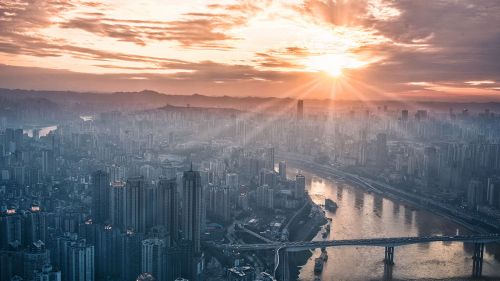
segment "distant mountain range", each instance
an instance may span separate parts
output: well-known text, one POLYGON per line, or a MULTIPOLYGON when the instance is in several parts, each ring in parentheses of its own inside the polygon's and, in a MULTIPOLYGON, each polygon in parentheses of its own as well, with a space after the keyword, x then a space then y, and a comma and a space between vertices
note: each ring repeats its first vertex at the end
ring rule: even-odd
MULTIPOLYGON (((291 98, 282 98, 270 97, 266 98, 252 97, 206 96, 197 94, 189 95, 171 95, 148 90, 144 90, 140 92, 125 92, 103 93, 63 91, 43 91, 0 88, 0 111, 8 107, 12 108, 14 103, 16 108, 20 106, 25 105, 32 110, 38 106, 48 110, 59 110, 75 114, 85 114, 116 110, 125 111, 158 108, 168 105, 179 106, 226 108, 232 108, 244 111, 248 110, 273 112, 275 110, 281 110, 286 107, 290 110, 295 110, 296 100, 291 98)), ((335 101, 327 99, 307 99, 303 101, 305 108, 311 113, 324 110, 331 106, 337 109, 355 109, 368 106, 374 108, 387 106, 389 110, 398 110, 406 107, 411 111, 417 108, 447 110, 451 108, 458 112, 465 108, 474 111, 481 111, 487 108, 494 112, 500 112, 500 103, 495 102, 487 103, 461 103, 424 101, 408 103, 396 101, 372 101, 368 102, 354 101, 335 101)))

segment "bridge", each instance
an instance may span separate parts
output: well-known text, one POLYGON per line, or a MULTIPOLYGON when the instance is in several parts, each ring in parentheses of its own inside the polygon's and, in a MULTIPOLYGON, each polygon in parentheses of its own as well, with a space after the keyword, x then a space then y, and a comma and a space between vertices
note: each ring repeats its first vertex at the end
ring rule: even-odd
POLYGON ((391 266, 394 264, 394 247, 415 244, 438 242, 458 242, 473 243, 474 245, 472 277, 481 277, 483 260, 484 244, 491 243, 500 242, 500 234, 481 234, 477 235, 439 236, 409 237, 378 238, 362 239, 331 240, 291 242, 277 242, 258 244, 229 244, 217 245, 216 247, 224 250, 236 252, 251 251, 271 250, 275 251, 275 274, 279 264, 281 268, 280 274, 281 280, 287 281, 289 279, 288 258, 288 253, 319 248, 336 247, 363 246, 385 247, 385 254, 384 261, 386 265, 391 266))

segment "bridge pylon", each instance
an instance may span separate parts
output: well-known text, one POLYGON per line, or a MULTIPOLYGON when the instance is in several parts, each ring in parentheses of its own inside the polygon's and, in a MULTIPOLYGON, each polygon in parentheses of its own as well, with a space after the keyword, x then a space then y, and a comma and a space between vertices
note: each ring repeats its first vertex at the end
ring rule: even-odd
POLYGON ((289 253, 286 248, 285 248, 281 250, 279 254, 280 261, 279 280, 282 281, 288 281, 290 280, 289 259, 289 253))
POLYGON ((384 263, 384 275, 383 280, 386 281, 392 281, 393 279, 393 265, 387 264, 388 263, 384 263))
POLYGON ((394 265, 394 246, 386 246, 385 249, 385 254, 384 263, 388 265, 394 265))
POLYGON ((474 253, 472 258, 473 260, 472 278, 478 278, 482 276, 483 257, 484 249, 484 243, 475 243, 474 246, 474 253))

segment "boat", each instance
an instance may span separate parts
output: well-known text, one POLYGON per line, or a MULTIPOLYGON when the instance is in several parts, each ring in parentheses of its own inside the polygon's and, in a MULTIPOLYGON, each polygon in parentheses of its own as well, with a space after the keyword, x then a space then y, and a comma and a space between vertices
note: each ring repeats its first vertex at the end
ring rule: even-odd
POLYGON ((322 258, 316 258, 315 261, 314 272, 317 273, 321 273, 323 269, 323 265, 324 261, 322 258))
POLYGON ((335 212, 337 210, 338 206, 333 200, 327 198, 326 200, 325 198, 325 209, 329 210, 327 211, 335 212))

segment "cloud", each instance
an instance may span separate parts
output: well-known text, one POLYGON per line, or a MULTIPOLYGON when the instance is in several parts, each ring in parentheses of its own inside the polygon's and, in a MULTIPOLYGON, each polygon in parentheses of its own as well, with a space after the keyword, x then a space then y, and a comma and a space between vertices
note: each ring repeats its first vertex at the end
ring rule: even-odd
POLYGON ((270 49, 265 52, 258 52, 255 54, 256 58, 254 61, 256 63, 260 66, 266 68, 291 69, 303 69, 304 67, 302 64, 297 62, 297 58, 302 58, 308 56, 310 53, 305 49, 297 47, 289 47, 282 50, 270 49))
MULTIPOLYGON (((24 0, 17 1, 5 0, 0 7, 0 38, 3 44, 1 51, 12 53, 23 48, 12 46, 17 44, 24 45, 44 41, 48 45, 53 38, 42 37, 38 31, 45 28, 56 27, 64 29, 82 30, 101 37, 112 38, 122 42, 130 42, 142 46, 154 41, 169 41, 176 42, 183 47, 223 49, 231 49, 230 42, 240 39, 228 33, 231 29, 245 24, 250 15, 263 9, 265 2, 242 2, 230 5, 209 5, 209 12, 190 12, 182 14, 178 19, 161 21, 130 19, 123 19, 110 17, 105 13, 112 8, 98 2, 71 0, 73 1, 39 0, 30 1, 24 0)), ((46 56, 45 52, 40 52, 39 56, 46 56)), ((33 55, 38 55, 34 52, 29 52, 33 55)))
POLYGON ((367 8, 367 2, 363 0, 355 0, 351 1, 343 0, 336 1, 332 0, 306 0, 300 5, 292 6, 295 10, 302 14, 329 24, 338 25, 358 25, 362 19, 362 15, 366 14, 367 8))
POLYGON ((9 39, 13 41, 1 42, 0 45, 0 52, 12 54, 33 56, 40 57, 60 56, 63 54, 67 54, 77 58, 89 60, 106 61, 138 62, 154 64, 162 64, 167 65, 169 64, 177 66, 187 62, 181 60, 139 55, 124 53, 100 50, 92 48, 82 47, 69 44, 66 40, 60 40, 52 42, 45 38, 31 36, 19 34, 11 34, 9 39))
POLYGON ((480 81, 466 81, 465 83, 469 85, 473 86, 488 85, 495 84, 495 81, 489 80, 482 80, 480 81))
POLYGON ((208 48, 223 49, 228 49, 232 48, 228 42, 240 39, 227 33, 228 31, 236 27, 244 25, 250 16, 262 10, 267 2, 263 1, 248 2, 244 1, 237 4, 215 5, 208 5, 209 12, 190 12, 182 14, 180 19, 164 21, 135 20, 112 18, 101 16, 96 16, 96 14, 89 14, 85 17, 81 17, 73 18, 59 24, 59 27, 67 29, 80 29, 97 35, 116 39, 120 41, 129 42, 144 46, 151 41, 175 41, 184 47, 208 48))
MULTIPOLYGON (((439 0, 435 1, 341 0, 305 0, 292 3, 283 1, 235 1, 231 3, 199 5, 196 9, 184 10, 166 19, 150 20, 145 17, 128 17, 114 6, 106 5, 98 1, 20 0, 4 0, 0 6, 0 53, 8 54, 9 63, 22 65, 48 60, 54 65, 60 57, 76 58, 78 63, 98 67, 103 71, 128 73, 99 76, 85 75, 77 72, 57 73, 56 77, 85 77, 112 88, 105 78, 111 81, 140 80, 133 83, 154 82, 164 88, 167 81, 182 89, 192 89, 186 82, 203 87, 222 89, 227 93, 232 84, 239 91, 243 85, 248 86, 247 91, 260 85, 264 88, 258 93, 278 89, 273 84, 307 82, 313 74, 304 71, 304 63, 310 57, 338 52, 344 52, 370 62, 366 67, 347 71, 344 80, 359 88, 362 83, 382 91, 405 94, 453 91, 460 94, 459 88, 469 91, 484 89, 498 91, 500 71, 500 3, 495 0, 439 0), (263 22, 274 21, 280 29, 286 31, 287 24, 294 28, 317 34, 310 43, 298 34, 267 34, 263 22), (215 81, 223 82, 225 89, 220 85, 214 88, 215 81), (254 24, 252 32, 245 28, 254 24), (166 48, 164 53, 154 48, 166 48), (432 89, 427 85, 439 85, 432 89)), ((44 82, 32 75, 33 81, 44 82)))
POLYGON ((225 14, 212 14, 190 13, 184 15, 186 18, 180 20, 170 21, 153 21, 127 20, 92 17, 83 17, 72 19, 66 22, 60 23, 59 27, 66 29, 80 29, 101 36, 117 39, 118 41, 129 42, 144 46, 151 41, 175 41, 186 47, 230 48, 225 41, 237 40, 237 38, 229 35, 224 32, 237 25, 242 24, 244 20, 240 17, 235 17, 225 14))

